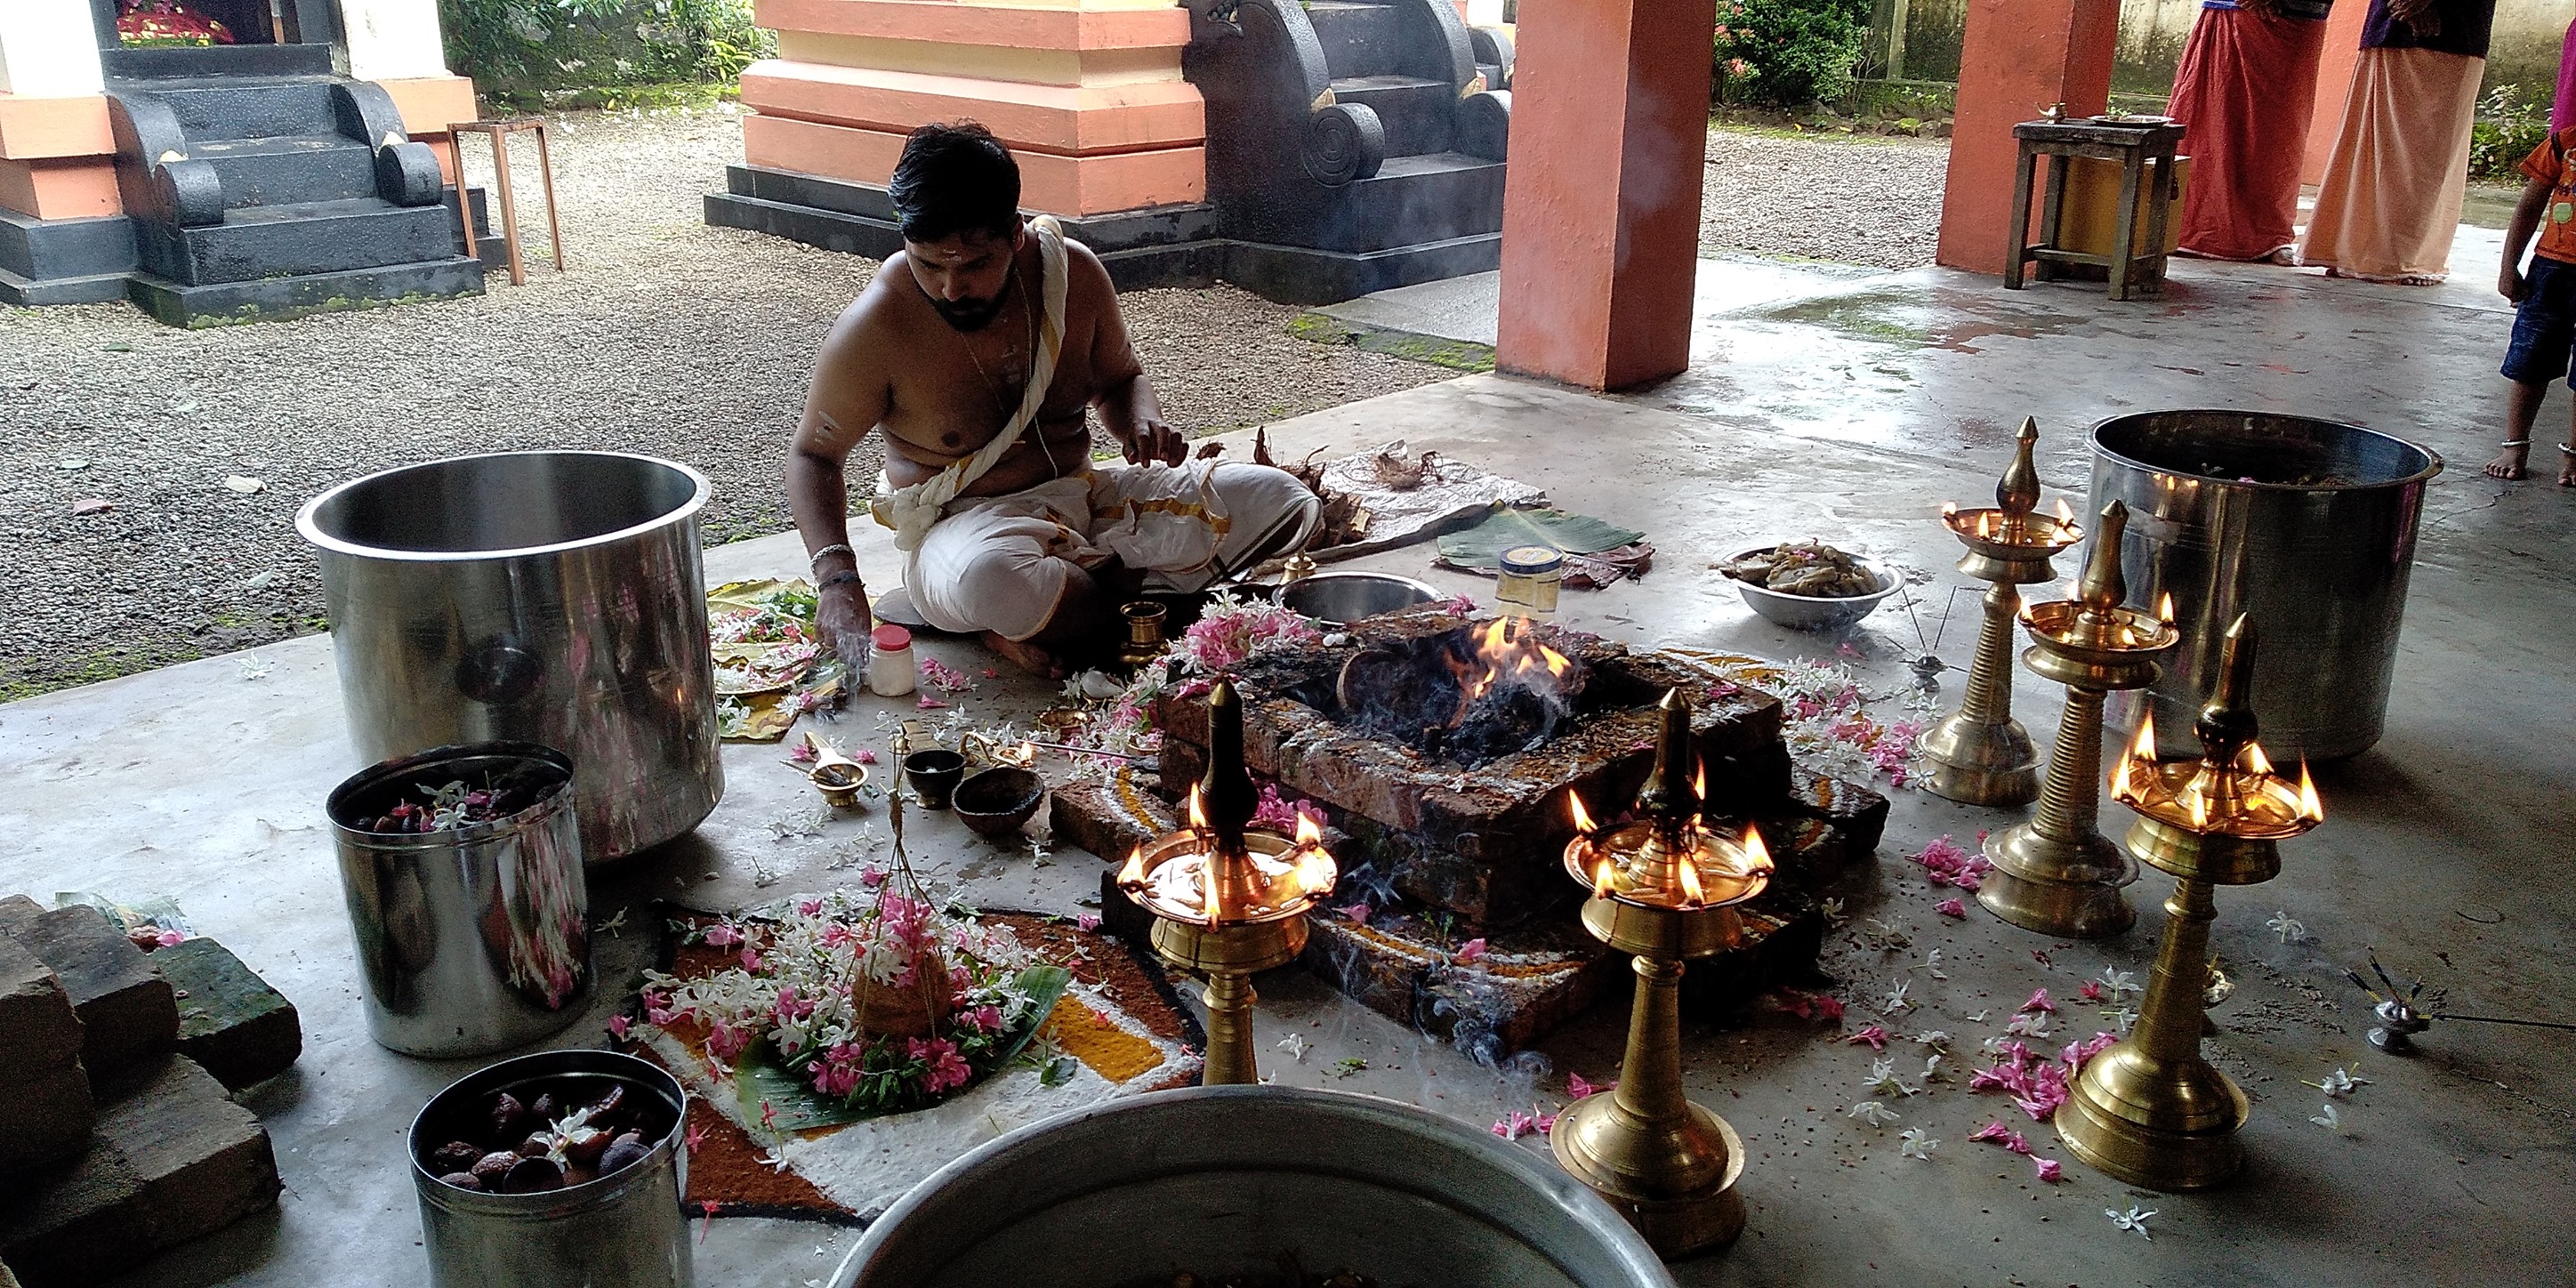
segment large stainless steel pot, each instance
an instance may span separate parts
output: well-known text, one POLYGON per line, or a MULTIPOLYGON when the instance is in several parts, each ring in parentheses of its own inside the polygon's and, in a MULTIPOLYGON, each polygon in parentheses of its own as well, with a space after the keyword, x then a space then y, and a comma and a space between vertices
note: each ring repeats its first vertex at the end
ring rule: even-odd
POLYGON ((2132 605, 2149 606, 2170 591, 2183 637, 2153 688, 2115 697, 2107 712, 2114 725, 2134 729, 2140 709, 2151 703, 2166 754, 2197 753, 2189 727, 2214 684, 2223 632, 2238 612, 2249 613, 2262 639, 2253 696, 2272 758, 2327 760, 2359 754, 2381 736, 2425 489, 2443 465, 2438 456, 2408 442, 2356 426, 2293 416, 2218 410, 2188 410, 2128 415, 2104 420, 2093 429, 2092 512, 2120 499, 2130 510, 2121 559, 2132 605))
POLYGON ((562 750, 574 760, 583 849, 593 864, 628 855, 688 832, 712 810, 724 791, 697 517, 710 495, 706 478, 678 463, 619 453, 552 451, 469 456, 391 470, 340 485, 309 502, 298 516, 299 530, 318 548, 349 731, 363 761, 376 762, 443 745, 501 740, 533 742, 562 750))
POLYGON ((431 1059, 489 1055, 557 1032, 580 1016, 594 985, 584 875, 569 761, 551 749, 526 744, 496 743, 442 749, 373 766, 343 782, 326 800, 359 963, 368 1031, 381 1046, 431 1059), (500 784, 543 799, 495 820, 420 833, 375 831, 375 823, 399 801, 418 805, 439 787, 459 780, 476 790, 500 784))
POLYGON ((835 1288, 1087 1288, 1171 1280, 1177 1270, 1219 1280, 1238 1273, 1276 1274, 1283 1253, 1317 1276, 1345 1268, 1386 1283, 1511 1285, 1515 1288, 1669 1288, 1674 1282, 1648 1245, 1611 1207, 1540 1154, 1411 1106, 1372 1097, 1264 1086, 1219 1086, 1150 1094, 1046 1120, 988 1142, 925 1179, 872 1225, 834 1278, 835 1288))

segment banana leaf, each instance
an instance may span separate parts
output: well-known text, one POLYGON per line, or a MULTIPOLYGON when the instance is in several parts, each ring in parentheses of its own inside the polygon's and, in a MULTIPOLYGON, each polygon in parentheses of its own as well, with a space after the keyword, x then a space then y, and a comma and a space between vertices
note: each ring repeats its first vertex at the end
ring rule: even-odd
POLYGON ((1469 527, 1439 536, 1437 545, 1442 562, 1462 568, 1498 568, 1502 552, 1521 546, 1545 545, 1566 553, 1591 554, 1623 547, 1643 539, 1643 532, 1620 528, 1599 519, 1555 509, 1500 509, 1469 527))
MULTIPOLYGON (((769 1124, 779 1131, 798 1131, 845 1124, 922 1107, 916 1104, 888 1109, 852 1106, 826 1098, 776 1060, 765 1039, 744 1051, 735 1067, 737 1096, 745 1123, 761 1123, 764 1103, 775 1113, 769 1124)), ((1055 965, 1038 965, 1019 973, 1011 987, 1029 999, 1028 1018, 990 1055, 973 1063, 974 1077, 963 1087, 947 1093, 955 1096, 1006 1069, 1046 1021, 1073 978, 1069 971, 1055 965)))

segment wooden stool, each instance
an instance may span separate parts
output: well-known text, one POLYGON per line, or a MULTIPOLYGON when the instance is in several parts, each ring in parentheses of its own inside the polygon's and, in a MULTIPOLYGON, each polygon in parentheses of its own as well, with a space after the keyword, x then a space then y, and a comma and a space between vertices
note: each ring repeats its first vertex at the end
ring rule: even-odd
POLYGON ((460 211, 469 253, 478 253, 474 217, 465 190, 461 138, 468 131, 486 136, 492 148, 509 274, 513 285, 524 285, 526 278, 516 226, 515 206, 507 144, 509 134, 532 131, 537 143, 555 267, 559 273, 565 269, 556 199, 552 183, 547 124, 535 117, 504 121, 481 120, 450 125, 449 143, 458 186, 460 211))
POLYGON ((2110 299, 2127 300, 2134 294, 2160 290, 2166 268, 2165 242, 2169 205, 2175 192, 2175 154, 2185 129, 2167 119, 2132 123, 2073 119, 2015 124, 2013 134, 2019 142, 2011 220, 2011 247, 2003 279, 2007 289, 2022 289, 2024 266, 2035 261, 2040 280, 2051 280, 2058 264, 2085 264, 2107 268, 2110 299), (2111 255, 2105 256, 2064 249, 2059 241, 2068 166, 2061 161, 2050 164, 2038 244, 2026 242, 2036 157, 2043 155, 2061 158, 2087 157, 2120 162, 2122 177, 2111 255), (2136 226, 2139 194, 2152 181, 2143 251, 2136 226))

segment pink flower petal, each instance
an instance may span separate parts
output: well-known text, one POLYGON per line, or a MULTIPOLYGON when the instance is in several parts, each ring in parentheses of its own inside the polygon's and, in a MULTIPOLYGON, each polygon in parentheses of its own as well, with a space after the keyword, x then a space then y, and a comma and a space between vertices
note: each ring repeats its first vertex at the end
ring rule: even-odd
POLYGON ((1370 906, 1363 902, 1341 906, 1336 910, 1355 924, 1366 925, 1372 913, 1370 906))
POLYGON ((2034 1156, 2032 1158, 2037 1180, 2054 1184, 2063 1180, 2063 1164, 2057 1160, 2034 1156))
POLYGON ((1568 1094, 1571 1099, 1579 1100, 1611 1091, 1617 1085, 1616 1080, 1594 1083, 1585 1079, 1580 1074, 1568 1073, 1568 1094))
POLYGON ((1966 916, 1963 901, 1956 898, 1941 900, 1934 905, 1934 910, 1940 915, 1954 919, 1964 920, 1966 916))
POLYGON ((1077 915, 1075 919, 1077 927, 1085 932, 1097 930, 1101 923, 1101 917, 1095 914, 1085 913, 1077 915))
POLYGON ((2057 1008, 2049 997, 2047 989, 2041 988, 2034 991, 2031 997, 2018 1009, 2024 1013, 2035 1011, 2055 1012, 2057 1008))
POLYGON ((1487 940, 1480 937, 1465 942, 1460 946, 1455 955, 1457 962, 1474 962, 1480 960, 1487 952, 1487 940))
POLYGON ((1992 1121, 1970 1134, 1969 1139, 1973 1141, 2001 1141, 2013 1134, 2000 1119, 1992 1121))
POLYGON ((621 1041, 626 1038, 630 1027, 630 1022, 624 1014, 611 1015, 607 1023, 607 1029, 613 1037, 621 1041))
POLYGON ((1829 995, 1820 995, 1815 997, 1813 1005, 1817 1018, 1830 1021, 1838 1021, 1844 1016, 1845 1008, 1843 1001, 1829 995))
POLYGON ((2078 999, 2087 1002, 2099 1002, 2104 1000, 2102 985, 2097 981, 2087 981, 2079 988, 2078 999))
POLYGON ((1847 1044, 1867 1044, 1875 1051, 1884 1052, 1887 1040, 1887 1036, 1883 1026, 1874 1024, 1862 1029, 1846 1038, 1847 1044))
POLYGON ((952 705, 925 693, 919 697, 916 705, 918 709, 927 710, 946 709, 952 705))
POLYGON ((874 750, 862 748, 853 753, 851 759, 863 765, 874 765, 878 763, 878 758, 874 750))

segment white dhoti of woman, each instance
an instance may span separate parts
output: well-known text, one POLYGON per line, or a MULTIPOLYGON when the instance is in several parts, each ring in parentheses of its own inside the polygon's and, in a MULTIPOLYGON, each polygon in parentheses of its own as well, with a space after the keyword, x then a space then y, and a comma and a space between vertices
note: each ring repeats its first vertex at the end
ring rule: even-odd
POLYGON ((862 657, 874 614, 848 541, 847 458, 871 432, 881 436, 886 463, 869 510, 902 551, 905 586, 884 604, 946 631, 973 632, 1014 663, 1049 676, 1120 642, 1116 605, 1141 590, 1197 591, 1301 548, 1318 522, 1318 499, 1286 472, 1249 463, 1186 459, 1181 437, 1162 421, 1151 383, 1133 352, 1106 269, 1048 219, 1019 216, 1017 163, 981 126, 929 125, 911 135, 888 188, 906 240, 827 335, 787 468, 789 498, 822 595, 817 621, 825 640, 848 660, 862 657), (1123 464, 1092 462, 1092 415, 1126 458, 1123 464))

